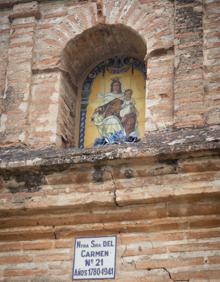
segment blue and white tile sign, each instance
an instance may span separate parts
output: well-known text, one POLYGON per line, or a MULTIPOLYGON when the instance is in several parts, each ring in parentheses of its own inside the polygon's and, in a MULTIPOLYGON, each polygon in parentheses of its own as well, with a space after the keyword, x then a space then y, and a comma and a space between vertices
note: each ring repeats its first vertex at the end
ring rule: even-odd
POLYGON ((116 261, 116 236, 107 236, 105 237, 78 238, 75 239, 74 263, 73 264, 73 280, 94 280, 101 279, 99 280, 110 279, 115 279, 116 261))

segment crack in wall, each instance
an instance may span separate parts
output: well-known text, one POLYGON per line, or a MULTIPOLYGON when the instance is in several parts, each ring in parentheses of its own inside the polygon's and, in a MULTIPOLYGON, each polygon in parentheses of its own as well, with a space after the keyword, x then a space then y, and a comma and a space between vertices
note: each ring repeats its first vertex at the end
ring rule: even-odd
POLYGON ((169 270, 167 268, 163 267, 160 267, 156 268, 147 268, 147 271, 158 270, 164 270, 168 275, 171 281, 172 280, 174 282, 189 282, 190 280, 189 279, 183 280, 182 279, 180 280, 173 279, 171 274, 169 270))
MULTIPOLYGON (((149 268, 144 269, 150 272, 151 271, 157 270, 161 270, 167 273, 170 280, 174 282, 190 282, 190 279, 174 279, 172 276, 170 271, 165 267, 157 267, 153 268, 149 267, 149 268)), ((135 270, 141 270, 139 269, 138 268, 135 261, 133 259, 131 262, 132 265, 133 263, 135 270)), ((122 255, 122 256, 124 255, 126 250, 128 249, 126 247, 122 255)))
POLYGON ((112 172, 110 169, 110 173, 114 188, 113 191, 113 200, 116 206, 119 207, 120 207, 120 206, 117 201, 117 196, 116 192, 117 190, 116 186, 117 186, 112 172))
POLYGON ((121 262, 123 266, 125 263, 124 259, 125 255, 125 254, 127 251, 127 245, 125 245, 125 247, 121 256, 121 262))
POLYGON ((52 228, 53 226, 53 235, 55 240, 59 239, 57 237, 57 235, 55 230, 55 226, 53 224, 52 228))
POLYGON ((119 207, 120 207, 117 201, 116 189, 114 189, 113 192, 113 200, 116 206, 119 207))

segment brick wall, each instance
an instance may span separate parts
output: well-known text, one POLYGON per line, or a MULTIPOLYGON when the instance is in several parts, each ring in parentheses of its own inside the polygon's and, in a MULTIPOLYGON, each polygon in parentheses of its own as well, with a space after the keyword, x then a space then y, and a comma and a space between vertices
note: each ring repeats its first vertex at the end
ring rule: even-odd
POLYGON ((219 59, 220 55, 220 48, 219 25, 219 13, 220 15, 219 6, 219 1, 205 1, 203 22, 204 30, 204 89, 205 121, 207 125, 214 124, 220 120, 219 104, 220 100, 220 95, 219 97, 220 89, 220 81, 219 77, 220 67, 219 59))
POLYGON ((201 127, 209 124, 213 125, 219 123, 218 98, 218 60, 219 55, 218 36, 218 1, 205 2, 197 1, 133 1, 129 2, 119 1, 104 1, 100 7, 95 2, 59 1, 37 3, 36 1, 25 3, 21 2, 6 1, 1 4, 1 50, 1 98, 1 142, 6 145, 15 144, 26 145, 34 147, 76 145, 77 141, 73 141, 73 132, 77 140, 78 120, 70 121, 70 115, 75 116, 76 106, 81 96, 77 94, 76 104, 71 106, 68 121, 63 120, 64 116, 61 112, 66 110, 62 104, 63 94, 58 91, 57 104, 58 109, 51 116, 50 112, 55 103, 49 98, 47 76, 54 76, 60 90, 68 88, 65 92, 74 93, 80 92, 80 86, 89 70, 106 57, 118 54, 120 48, 123 53, 134 54, 146 62, 147 69, 146 94, 146 108, 145 113, 146 121, 145 132, 173 130, 185 127, 201 127), (40 82, 42 88, 48 89, 47 101, 45 107, 45 111, 37 110, 35 103, 39 104, 42 97, 37 95, 33 99, 32 94, 36 89, 35 81, 39 75, 46 78, 40 82), (54 130, 44 130, 40 133, 39 128, 43 123, 36 121, 48 119, 48 128, 55 125, 54 130), (112 34, 108 38, 102 37, 105 32, 112 34), (72 80, 71 88, 66 85, 72 80), (66 123, 70 128, 65 131, 66 123), (33 117, 33 108, 37 117, 33 117), (97 48, 90 48, 93 44, 97 48))
POLYGON ((128 2, 104 1, 98 11, 96 2, 74 2, 66 0, 61 2, 57 1, 36 3, 36 1, 14 4, 6 0, 1 11, 1 59, 1 136, 2 144, 17 144, 42 147, 47 146, 67 146, 77 145, 76 131, 78 127, 77 115, 74 113, 80 99, 80 93, 74 100, 69 109, 68 119, 64 120, 64 111, 62 89, 69 88, 64 93, 75 93, 80 92, 80 86, 89 70, 106 57, 113 56, 121 51, 125 54, 134 54, 146 62, 147 70, 146 93, 146 108, 145 112, 146 122, 145 130, 146 134, 155 131, 172 130, 185 127, 200 127, 219 123, 218 98, 219 87, 218 72, 219 45, 218 26, 218 1, 155 1, 136 1, 128 2), (57 86, 60 90, 57 94, 57 108, 52 116, 50 112, 54 106, 48 86, 47 75, 56 77, 57 86), (47 100, 44 111, 34 105, 41 103, 42 95, 31 97, 36 88, 35 81, 39 75, 46 78, 40 81, 41 87, 45 89, 44 95, 47 100), (40 132, 41 120, 48 120, 48 128, 55 127, 40 132), (105 32, 112 34, 108 38, 102 37, 105 32), (70 121, 70 115, 75 117, 74 122, 70 121), (72 80, 71 89, 67 84, 72 80), (37 117, 33 117, 33 108, 37 117), (92 44, 97 47, 91 49, 92 44))
POLYGON ((11 22, 10 29, 10 35, 8 41, 8 55, 5 59, 7 62, 7 67, 4 87, 1 100, 5 109, 4 116, 5 121, 3 125, 5 130, 1 131, 6 143, 25 143, 27 136, 27 129, 28 111, 30 103, 30 97, 32 78, 32 62, 34 42, 34 32, 36 25, 36 20, 38 9, 35 2, 23 4, 23 7, 16 6, 10 11, 9 18, 11 22))
POLYGON ((32 83, 31 98, 28 120, 29 122, 29 141, 30 145, 39 143, 44 146, 47 146, 49 141, 50 144, 54 144, 58 143, 57 128, 57 121, 59 106, 60 93, 59 89, 60 85, 60 80, 61 76, 60 72, 53 72, 51 73, 42 73, 33 75, 32 83))
POLYGON ((67 77, 63 74, 61 74, 61 76, 60 80, 61 80, 59 92, 60 94, 59 107, 58 120, 57 118, 58 126, 58 135, 62 146, 65 147, 73 147, 78 145, 77 142, 78 141, 77 136, 79 129, 78 125, 76 121, 79 117, 79 109, 80 107, 78 103, 79 103, 77 95, 77 90, 74 86, 69 76, 67 77))
POLYGON ((82 155, 73 150, 55 152, 50 150, 2 152, 0 187, 0 281, 71 281, 74 252, 74 241, 76 237, 117 235, 116 281, 138 282, 143 281, 166 281, 217 282, 220 278, 220 220, 219 216, 220 160, 216 149, 217 142, 209 141, 219 134, 190 130, 178 135, 165 136, 157 135, 147 144, 142 144, 138 147, 114 147, 103 150, 94 150, 82 155), (204 145, 198 144, 201 139, 204 145), (149 145, 153 140, 154 146, 149 145), (158 154, 161 150, 165 154, 158 154), (193 135, 194 139, 189 142, 193 135))
MULTIPOLYGON (((220 276, 219 269, 219 246, 220 242, 219 233, 219 228, 209 228, 208 229, 200 228, 193 230, 186 231, 180 230, 164 231, 162 236, 160 232, 134 232, 126 234, 124 233, 118 235, 117 260, 117 270, 116 281, 140 282, 145 281, 170 282, 174 280, 183 281, 218 281, 220 276)), ((0 244, 0 265, 1 281, 71 281, 73 259, 74 249, 73 251, 74 238, 66 238, 64 239, 43 239, 32 241, 21 241, 5 242, 0 244)))
POLYGON ((220 278, 220 227, 219 216, 220 210, 219 115, 220 88, 219 73, 220 46, 219 41, 219 26, 220 0, 191 1, 187 0, 81 1, 64 0, 60 1, 46 1, 2 0, 0 6, 0 193, 0 281, 71 281, 74 241, 77 236, 118 235, 116 281, 126 282, 163 281, 218 282, 220 278), (117 54, 120 49, 127 55, 132 54, 145 61, 147 67, 145 125, 146 138, 135 145, 82 150, 71 148, 58 150, 57 147, 72 147, 77 145, 77 138, 80 91, 84 78, 95 65, 107 57, 117 54))
POLYGON ((6 75, 8 63, 8 48, 9 44, 10 28, 10 24, 8 16, 9 16, 9 11, 1 11, 0 24, 1 31, 0 32, 0 51, 1 49, 0 56, 0 95, 1 93, 0 108, 1 113, 0 120, 0 134, 2 134, 5 130, 6 123, 7 117, 6 113, 7 111, 6 103, 2 101, 9 95, 6 95, 6 90, 7 84, 6 75))

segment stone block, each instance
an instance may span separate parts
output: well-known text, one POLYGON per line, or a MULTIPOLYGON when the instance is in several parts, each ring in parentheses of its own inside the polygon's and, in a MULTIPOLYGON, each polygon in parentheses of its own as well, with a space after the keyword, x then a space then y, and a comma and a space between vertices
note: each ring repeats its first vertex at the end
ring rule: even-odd
POLYGON ((11 14, 9 16, 10 21, 11 21, 15 19, 20 18, 35 17, 37 19, 41 18, 40 17, 40 13, 38 3, 37 1, 30 1, 32 2, 22 3, 18 4, 13 6, 13 10, 11 14))

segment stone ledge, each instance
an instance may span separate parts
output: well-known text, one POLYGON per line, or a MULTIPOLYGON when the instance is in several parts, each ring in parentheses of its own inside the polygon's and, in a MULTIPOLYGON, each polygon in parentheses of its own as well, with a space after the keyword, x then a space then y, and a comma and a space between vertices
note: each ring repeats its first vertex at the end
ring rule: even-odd
POLYGON ((40 19, 41 15, 39 11, 37 10, 35 11, 30 11, 24 12, 14 13, 10 15, 9 14, 9 19, 11 23, 14 19, 22 18, 33 17, 37 19, 40 19))
MULTIPOLYGON (((120 189, 115 187, 115 191, 74 192, 66 193, 60 193, 54 186, 54 195, 49 195, 46 191, 39 195, 35 195, 35 193, 20 193, 7 199, 0 199, 0 218, 5 216, 24 215, 30 215, 45 214, 45 212, 52 214, 70 211, 75 213, 91 210, 101 210, 106 207, 109 211, 112 207, 116 209, 136 205, 136 207, 143 205, 161 204, 170 202, 193 201, 210 197, 215 198, 219 198, 220 194, 220 180, 215 180, 211 181, 199 181, 195 183, 182 183, 180 188, 176 183, 174 184, 158 185, 146 185, 124 189, 120 189)), ((68 188, 69 184, 64 186, 68 188)))
POLYGON ((195 153, 201 151, 215 151, 219 152, 220 146, 220 126, 214 126, 200 129, 183 129, 172 132, 166 132, 152 133, 147 136, 140 142, 135 144, 113 145, 100 148, 82 149, 74 148, 64 149, 48 148, 35 150, 27 148, 10 147, 6 148, 2 147, 0 150, 0 169, 31 169, 31 167, 49 167, 54 166, 63 168, 76 164, 89 164, 91 165, 113 160, 124 161, 128 161, 142 159, 147 159, 150 161, 172 159, 187 153, 195 153))
POLYGON ((41 15, 39 9, 38 3, 35 1, 31 1, 27 3, 23 3, 17 4, 13 6, 13 10, 9 17, 10 22, 11 22, 15 19, 22 18, 33 17, 37 19, 40 19, 41 15))

